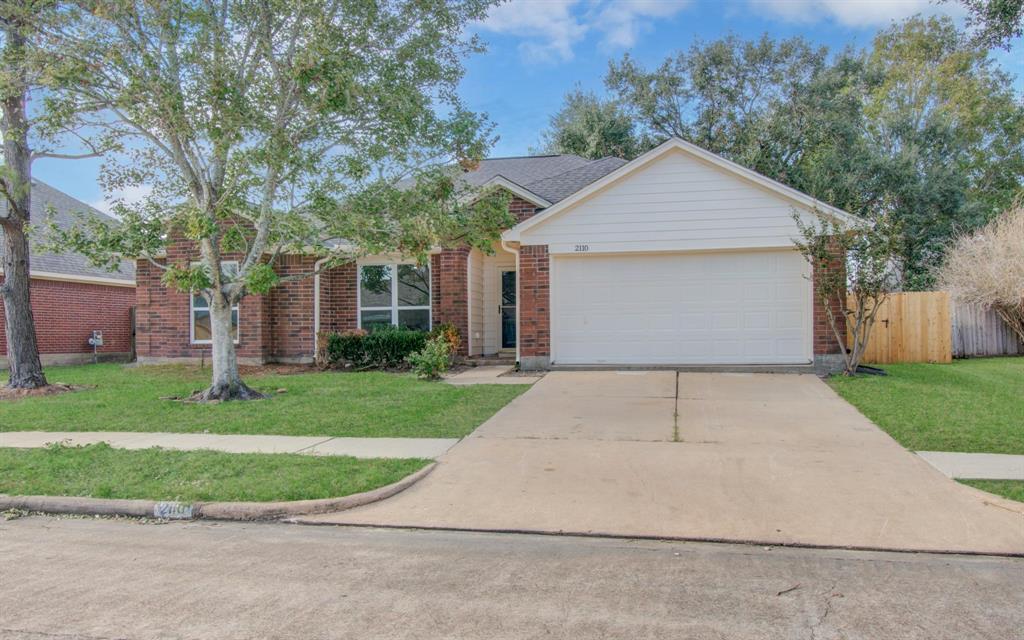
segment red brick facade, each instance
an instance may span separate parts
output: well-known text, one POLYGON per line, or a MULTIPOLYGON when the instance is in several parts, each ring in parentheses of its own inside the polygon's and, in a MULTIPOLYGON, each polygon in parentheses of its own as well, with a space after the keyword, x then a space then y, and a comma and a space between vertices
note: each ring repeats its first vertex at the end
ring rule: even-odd
MULTIPOLYGON (((135 287, 32 278, 31 283, 31 300, 40 352, 45 360, 61 360, 45 356, 65 356, 77 354, 92 354, 93 348, 87 343, 94 330, 103 331, 104 345, 97 350, 102 354, 128 354, 131 350, 130 313, 135 301, 135 287)), ((3 302, 0 302, 0 337, 4 334, 3 302)), ((6 341, 0 338, 0 357, 6 355, 6 341)))
MULTIPOLYGON (((306 361, 312 359, 315 348, 315 294, 313 273, 316 261, 314 256, 282 256, 274 269, 283 277, 306 275, 300 279, 283 282, 266 295, 248 295, 239 303, 239 339, 235 349, 243 362, 306 361)), ((196 359, 209 356, 210 344, 191 344, 191 309, 188 295, 166 287, 160 282, 163 271, 146 261, 138 261, 136 269, 137 290, 136 297, 137 352, 141 362, 173 359, 196 359)), ((320 307, 321 331, 340 331, 356 327, 356 269, 353 263, 323 272, 320 278, 320 307)), ((184 244, 169 247, 167 260, 180 264, 195 260, 196 256, 184 244)))
POLYGON ((432 257, 431 268, 432 324, 452 323, 457 328, 462 338, 458 355, 468 355, 469 315, 468 259, 469 249, 465 248, 443 250, 432 257))
POLYGON ((357 315, 357 298, 358 292, 357 269, 355 263, 349 263, 324 272, 320 276, 320 331, 339 332, 356 328, 358 324, 357 315))
POLYGON ((520 248, 518 280, 519 286, 518 304, 519 314, 519 328, 518 337, 521 356, 542 358, 550 356, 550 260, 547 245, 525 245, 520 248))
MULTIPOLYGON (((842 350, 838 344, 826 313, 826 308, 822 303, 816 287, 816 278, 811 278, 815 284, 813 294, 813 352, 815 356, 822 355, 842 354, 842 350)), ((846 319, 841 310, 839 300, 831 300, 832 311, 837 320, 840 331, 845 343, 846 333, 846 319)), ((836 251, 828 267, 829 270, 837 270, 845 272, 845 258, 840 252, 836 251)))
POLYGON ((520 198, 514 196, 509 203, 509 211, 515 218, 518 224, 538 213, 538 207, 534 204, 520 198))

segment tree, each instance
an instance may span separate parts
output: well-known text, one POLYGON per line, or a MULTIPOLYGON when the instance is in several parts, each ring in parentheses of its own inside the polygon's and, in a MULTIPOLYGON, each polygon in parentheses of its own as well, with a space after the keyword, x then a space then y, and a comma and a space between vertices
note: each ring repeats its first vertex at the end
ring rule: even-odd
POLYGON ((164 284, 202 296, 210 305, 212 332, 212 382, 197 400, 222 400, 260 397, 240 379, 231 331, 231 308, 249 293, 265 293, 282 280, 272 267, 279 256, 293 251, 321 256, 321 271, 363 253, 395 251, 425 259, 430 247, 451 241, 486 246, 509 221, 504 201, 496 195, 470 196, 447 165, 476 163, 492 142, 487 122, 463 108, 456 94, 464 56, 481 48, 478 40, 462 35, 469 21, 482 19, 492 0, 222 0, 179 0, 163 2, 95 0, 83 3, 70 22, 50 34, 52 55, 64 63, 55 80, 61 115, 86 113, 75 121, 124 144, 124 152, 106 163, 102 176, 107 187, 150 184, 154 193, 137 207, 120 206, 121 227, 88 226, 58 236, 57 241, 102 263, 126 256, 148 259, 164 271, 164 284), (196 262, 165 263, 158 256, 172 242, 187 242, 196 262))
POLYGON ((862 140, 863 63, 853 52, 845 52, 830 64, 827 49, 813 46, 801 37, 778 41, 766 36, 750 42, 731 35, 708 43, 697 41, 688 50, 670 56, 654 70, 647 71, 628 55, 610 65, 605 84, 640 128, 641 134, 652 138, 679 137, 839 207, 855 212, 866 208, 865 195, 867 161, 862 140))
POLYGON ((1024 204, 1019 201, 1016 205, 980 229, 958 236, 947 253, 946 260, 939 272, 938 281, 957 300, 986 309, 994 309, 1024 343, 1024 204))
POLYGON ((866 128, 865 137, 875 159, 873 170, 878 191, 894 206, 894 214, 905 225, 904 245, 901 250, 906 288, 923 290, 933 286, 935 267, 940 264, 949 241, 958 230, 975 229, 1009 206, 1024 181, 1024 107, 1013 92, 1011 79, 994 65, 986 50, 971 43, 947 18, 911 18, 878 33, 867 61, 868 72, 878 78, 865 97, 866 128))
POLYGON ((825 312, 830 327, 844 357, 844 375, 855 375, 869 340, 878 310, 899 283, 894 267, 897 260, 901 233, 899 223, 888 213, 872 215, 861 224, 850 225, 815 211, 815 218, 806 221, 800 214, 793 214, 801 236, 793 240, 794 245, 811 266, 814 295, 825 312), (847 331, 852 339, 847 345, 847 331))
POLYGON ((979 45, 989 48, 999 47, 1009 50, 1011 40, 1024 35, 1024 0, 958 0, 968 9, 967 26, 974 29, 973 39, 979 45))
POLYGON ((565 95, 563 107, 549 119, 549 128, 542 133, 542 150, 549 153, 572 154, 594 160, 611 156, 630 160, 653 147, 652 141, 637 136, 632 118, 614 101, 601 99, 592 92, 585 92, 578 88, 565 95))
POLYGON ((9 370, 7 387, 27 389, 45 387, 47 382, 40 360, 30 295, 30 248, 28 232, 31 220, 32 163, 41 158, 75 158, 95 155, 95 148, 83 154, 55 153, 52 148, 60 139, 60 134, 77 135, 73 129, 49 129, 39 126, 38 115, 28 113, 29 97, 42 95, 47 67, 47 59, 39 55, 38 46, 43 29, 60 17, 52 0, 4 1, 0 1, 0 58, 0 101, 2 108, 0 131, 3 141, 3 165, 0 169, 0 227, 3 282, 0 286, 0 297, 4 306, 6 348, 9 370))

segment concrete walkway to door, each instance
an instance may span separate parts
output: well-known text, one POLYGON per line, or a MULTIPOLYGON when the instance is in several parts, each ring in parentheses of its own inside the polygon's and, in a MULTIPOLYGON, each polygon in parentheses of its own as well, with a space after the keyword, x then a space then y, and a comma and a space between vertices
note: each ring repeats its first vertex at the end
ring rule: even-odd
POLYGON ((898 445, 813 375, 625 372, 552 372, 440 458, 441 464, 428 478, 392 499, 346 512, 302 519, 314 522, 684 538, 886 549, 1024 554, 1024 506, 959 485, 898 445))

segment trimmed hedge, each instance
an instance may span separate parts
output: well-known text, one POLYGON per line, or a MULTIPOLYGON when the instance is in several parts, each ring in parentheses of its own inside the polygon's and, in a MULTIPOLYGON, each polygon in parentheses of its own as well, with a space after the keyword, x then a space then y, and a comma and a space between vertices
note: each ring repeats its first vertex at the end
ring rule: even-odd
POLYGON ((327 339, 327 363, 334 366, 348 362, 358 368, 394 368, 406 366, 406 359, 410 354, 423 350, 429 334, 426 332, 394 327, 382 327, 370 332, 362 330, 352 330, 329 335, 327 339))

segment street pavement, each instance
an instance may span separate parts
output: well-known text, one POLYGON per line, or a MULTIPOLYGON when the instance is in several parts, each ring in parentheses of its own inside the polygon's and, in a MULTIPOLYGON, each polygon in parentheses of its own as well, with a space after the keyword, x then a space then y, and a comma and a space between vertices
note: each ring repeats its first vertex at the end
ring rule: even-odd
POLYGON ((871 552, 599 538, 301 525, 194 522, 147 525, 138 521, 30 516, 0 522, 0 638, 28 639, 167 638, 447 638, 496 640, 506 638, 719 638, 898 639, 987 638, 1006 640, 1024 637, 1024 558, 871 552))

